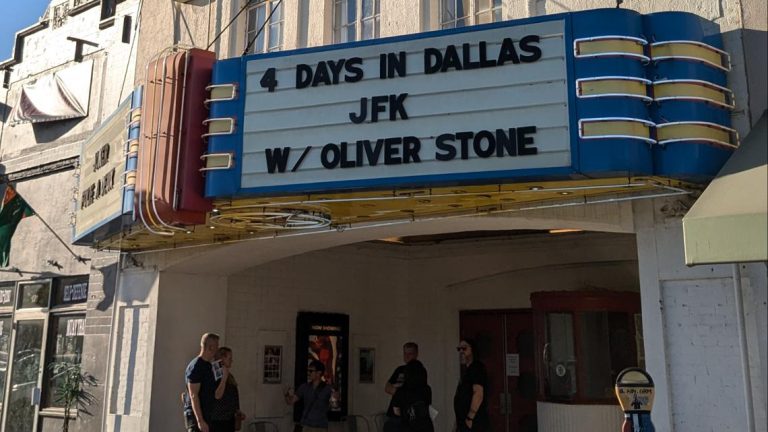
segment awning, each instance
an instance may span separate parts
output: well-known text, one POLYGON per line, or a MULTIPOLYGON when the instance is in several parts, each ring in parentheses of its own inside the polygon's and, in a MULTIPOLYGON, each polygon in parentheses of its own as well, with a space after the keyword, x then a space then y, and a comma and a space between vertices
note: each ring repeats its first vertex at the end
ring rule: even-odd
POLYGON ((768 165, 767 158, 768 122, 764 112, 762 117, 688 213, 683 219, 686 264, 690 265, 760 261, 768 261, 768 165))
POLYGON ((29 122, 34 123, 60 120, 87 116, 88 111, 93 61, 87 61, 43 77, 22 86, 17 104, 15 105, 11 114, 11 125, 29 122))

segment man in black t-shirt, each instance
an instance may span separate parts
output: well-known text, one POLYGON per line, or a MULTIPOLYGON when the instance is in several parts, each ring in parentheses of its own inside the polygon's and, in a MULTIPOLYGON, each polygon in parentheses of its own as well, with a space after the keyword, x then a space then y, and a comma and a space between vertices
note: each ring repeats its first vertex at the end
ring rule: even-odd
MULTIPOLYGON (((185 371, 185 379, 195 419, 187 425, 187 432, 211 432, 208 424, 211 420, 211 413, 215 399, 217 383, 214 373, 212 362, 219 347, 219 336, 212 333, 205 333, 201 339, 201 346, 199 355, 190 362, 185 371)), ((228 372, 222 367, 225 380, 228 372)))
MULTIPOLYGON (((390 395, 394 395, 398 389, 402 386, 405 381, 405 366, 412 360, 418 359, 418 345, 414 342, 408 342, 403 345, 403 360, 404 364, 396 368, 387 382, 385 386, 385 392, 390 395)), ((401 430, 401 423, 400 414, 393 404, 393 400, 390 400, 387 412, 387 419, 384 425, 384 432, 397 432, 401 430)))
POLYGON ((457 432, 485 432, 490 430, 490 421, 487 410, 488 379, 485 367, 476 357, 476 343, 470 339, 463 339, 457 348, 462 366, 462 372, 454 398, 454 410, 456 418, 457 432))

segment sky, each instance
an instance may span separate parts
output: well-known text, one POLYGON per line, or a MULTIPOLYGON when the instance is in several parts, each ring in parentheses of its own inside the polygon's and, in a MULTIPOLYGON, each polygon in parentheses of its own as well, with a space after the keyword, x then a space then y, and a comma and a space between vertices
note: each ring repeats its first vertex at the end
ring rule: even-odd
POLYGON ((37 22, 38 18, 41 17, 51 0, 0 0, 0 4, 7 6, 0 14, 0 62, 12 57, 12 51, 16 32, 37 22))

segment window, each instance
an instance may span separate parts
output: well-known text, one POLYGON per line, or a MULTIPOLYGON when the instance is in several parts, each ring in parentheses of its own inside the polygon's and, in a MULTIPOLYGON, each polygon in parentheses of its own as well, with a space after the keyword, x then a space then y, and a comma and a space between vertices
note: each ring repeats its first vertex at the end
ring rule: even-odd
POLYGON ((380 35, 380 0, 334 0, 333 28, 334 32, 334 43, 339 43, 378 38, 380 35))
POLYGON ((248 54, 278 51, 283 48, 283 30, 284 18, 282 1, 278 0, 256 0, 254 5, 249 8, 247 12, 247 28, 245 44, 248 54), (267 19, 270 21, 265 25, 267 19))
POLYGON ((502 20, 502 0, 440 0, 440 29, 446 29, 493 22, 497 22, 502 20))
POLYGON ((101 5, 101 20, 104 20, 115 17, 117 5, 117 0, 102 0, 101 5))
POLYGON ((12 329, 12 317, 14 301, 15 288, 15 284, 0 284, 0 414, 3 410, 5 397, 5 386, 7 381, 10 356, 12 329))
POLYGON ((34 430, 34 425, 36 414, 36 406, 30 403, 30 396, 33 390, 38 386, 40 368, 41 352, 45 319, 16 321, 15 342, 13 352, 11 372, 6 413, 6 432, 21 432, 34 430))
POLYGON ((34 308, 47 308, 49 304, 49 300, 50 282, 37 282, 33 283, 19 284, 19 296, 17 308, 19 309, 34 308))
MULTIPOLYGON (((80 365, 83 345, 85 322, 85 314, 73 314, 71 315, 55 315, 51 317, 49 324, 48 360, 46 364, 61 362, 80 365)), ((56 395, 55 390, 62 377, 54 375, 50 369, 46 367, 43 384, 45 395, 43 401, 43 407, 63 407, 63 405, 56 402, 56 395)))
POLYGON ((52 374, 49 365, 55 362, 81 363, 85 329, 86 304, 88 297, 88 276, 58 277, 52 279, 19 282, 15 284, 0 284, 0 403, 4 417, 4 432, 24 432, 37 429, 39 409, 56 411, 59 404, 55 400, 55 393, 60 377, 52 374), (30 398, 34 393, 41 396, 41 405, 30 404, 30 398))
POLYGON ((531 295, 538 349, 543 355, 538 359, 539 383, 539 400, 554 402, 581 403, 615 403, 614 386, 616 378, 623 369, 642 365, 641 355, 638 351, 638 338, 642 339, 641 329, 636 328, 640 309, 639 295, 635 293, 607 292, 539 292, 531 295))

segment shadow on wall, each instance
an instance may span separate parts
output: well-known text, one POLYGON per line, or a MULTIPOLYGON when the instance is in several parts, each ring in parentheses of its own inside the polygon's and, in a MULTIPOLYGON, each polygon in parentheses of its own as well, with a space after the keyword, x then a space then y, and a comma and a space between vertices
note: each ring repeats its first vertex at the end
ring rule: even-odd
POLYGON ((7 119, 10 114, 11 108, 10 106, 2 102, 0 102, 0 122, 5 123, 6 123, 7 119))
MULTIPOLYGON (((174 40, 174 44, 180 43, 182 40, 182 24, 187 40, 191 45, 196 46, 194 34, 187 21, 187 16, 183 13, 179 13, 181 5, 175 4, 173 13, 174 15, 174 34, 173 32, 174 40)), ((210 7, 210 0, 192 0, 185 3, 188 6, 210 7)))
POLYGON ((77 126, 80 121, 84 120, 84 118, 76 119, 53 121, 42 123, 33 123, 32 127, 36 142, 38 144, 54 142, 77 126))
POLYGON ((102 274, 104 298, 97 304, 96 309, 100 311, 105 311, 111 308, 114 302, 117 280, 117 269, 118 263, 111 263, 113 264, 99 268, 98 271, 102 274))
POLYGON ((747 78, 749 95, 750 123, 753 126, 757 123, 763 113, 768 107, 768 76, 768 61, 766 61, 765 53, 768 52, 768 32, 759 30, 745 29, 742 35, 745 53, 747 78))

